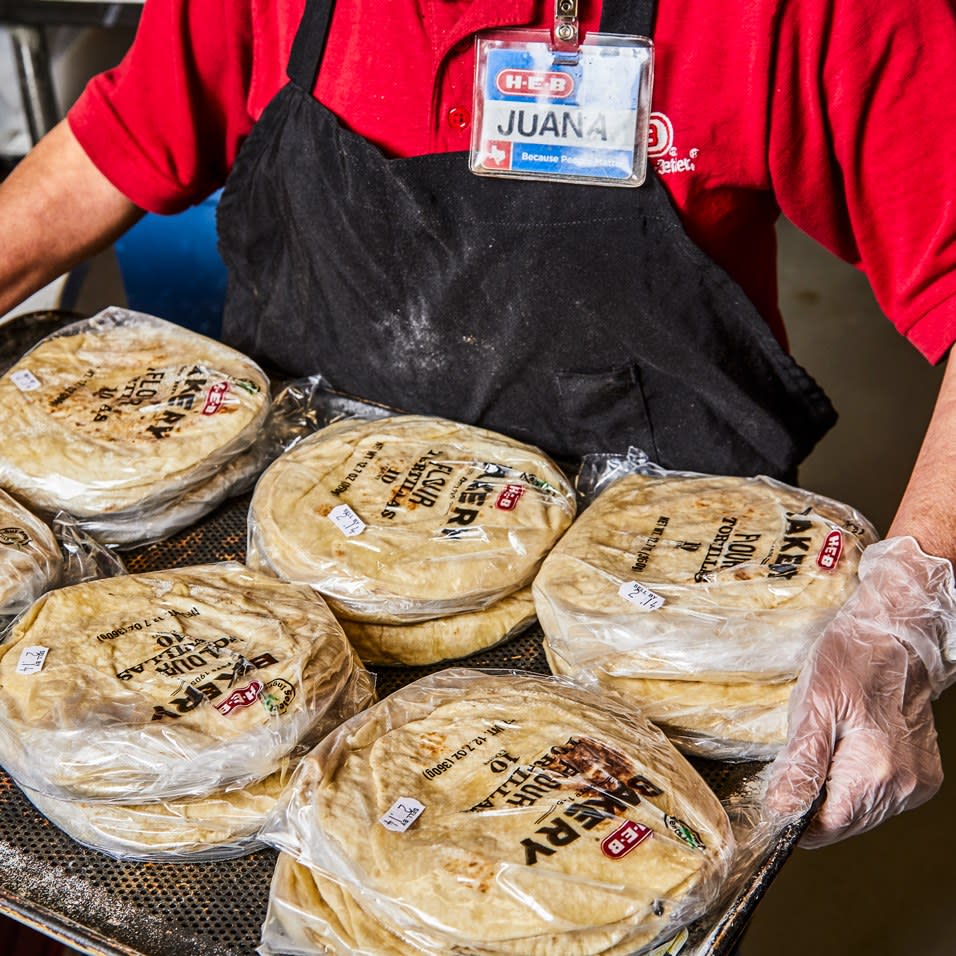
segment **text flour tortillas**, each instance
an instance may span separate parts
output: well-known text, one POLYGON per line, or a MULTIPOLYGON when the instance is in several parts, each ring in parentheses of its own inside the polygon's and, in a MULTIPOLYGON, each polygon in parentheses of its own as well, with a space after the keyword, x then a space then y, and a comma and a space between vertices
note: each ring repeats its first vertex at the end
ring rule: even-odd
POLYGON ((111 308, 91 319, 75 324, 47 337, 0 378, 0 484, 41 512, 67 511, 80 518, 148 511, 206 481, 251 443, 269 408, 268 380, 254 362, 227 346, 158 318, 111 308))
POLYGON ((276 460, 259 480, 250 509, 249 561, 286 579, 311 584, 328 599, 339 616, 380 623, 402 624, 483 608, 529 583, 541 560, 572 521, 575 495, 561 472, 538 450, 488 431, 435 418, 405 416, 372 421, 346 420, 319 431, 276 460))
POLYGON ((266 777, 303 741, 313 742, 321 733, 364 706, 370 695, 368 680, 337 622, 320 597, 307 587, 290 585, 236 564, 225 563, 108 578, 46 593, 17 623, 0 649, 0 762, 20 782, 34 790, 69 799, 153 800, 197 794, 266 777))
POLYGON ((745 680, 787 680, 796 676, 816 635, 856 587, 856 570, 862 550, 876 535, 859 514, 847 506, 764 478, 690 477, 649 477, 634 474, 617 481, 595 499, 545 561, 533 587, 538 615, 550 646, 576 672, 596 665, 615 675, 734 682, 745 680))

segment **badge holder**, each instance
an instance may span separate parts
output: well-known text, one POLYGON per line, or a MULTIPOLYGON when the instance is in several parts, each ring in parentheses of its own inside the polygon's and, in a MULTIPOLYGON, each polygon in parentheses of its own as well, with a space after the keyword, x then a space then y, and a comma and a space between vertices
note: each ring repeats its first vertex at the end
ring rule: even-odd
POLYGON ((476 71, 470 170, 479 175, 611 186, 640 187, 646 176, 648 129, 653 71, 653 43, 646 37, 591 34, 579 40, 577 0, 556 0, 554 29, 483 33, 476 41, 476 71))

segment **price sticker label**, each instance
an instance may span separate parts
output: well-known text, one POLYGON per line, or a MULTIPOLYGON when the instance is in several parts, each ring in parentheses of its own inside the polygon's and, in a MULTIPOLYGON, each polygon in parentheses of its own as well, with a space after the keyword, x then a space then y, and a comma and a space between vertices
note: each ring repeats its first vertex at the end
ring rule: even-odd
POLYGON ((664 598, 638 582, 625 582, 619 589, 618 594, 629 602, 646 611, 656 611, 666 603, 664 598))
POLYGON ((48 648, 40 646, 25 647, 21 652, 16 669, 17 674, 30 675, 35 674, 41 671, 48 653, 48 648))
POLYGON ((423 804, 414 798, 406 797, 400 797, 379 821, 386 829, 395 832, 406 832, 421 815, 425 808, 423 804))
POLYGON ((366 530, 366 525, 358 515, 345 503, 332 509, 327 517, 334 523, 345 536, 352 537, 359 535, 366 530))
POLYGON ((18 389, 23 392, 27 392, 37 390, 41 387, 41 383, 29 369, 21 369, 11 374, 11 379, 18 389))

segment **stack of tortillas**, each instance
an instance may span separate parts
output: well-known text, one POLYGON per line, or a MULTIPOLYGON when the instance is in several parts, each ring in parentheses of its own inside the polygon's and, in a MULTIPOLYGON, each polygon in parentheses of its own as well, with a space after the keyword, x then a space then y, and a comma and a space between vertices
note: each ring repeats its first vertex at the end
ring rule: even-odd
POLYGON ((8 617, 19 613, 29 607, 37 597, 57 580, 62 564, 60 548, 53 533, 44 523, 0 489, 0 625, 8 617))
POLYGON ((371 682, 327 606, 311 589, 282 582, 232 562, 110 578, 46 593, 17 622, 0 648, 0 763, 28 793, 38 792, 44 809, 78 839, 115 854, 148 858, 195 851, 211 838, 243 849, 257 826, 248 826, 278 790, 289 763, 331 728, 369 703, 371 682), (122 804, 122 809, 103 809, 103 802, 122 804), (134 822, 142 821, 138 840, 134 822))
POLYGON ((290 938, 304 945, 295 952, 372 953, 456 952, 561 956, 632 952, 672 934, 707 908, 728 870, 734 844, 726 814, 713 793, 656 728, 620 705, 565 682, 534 675, 447 670, 412 684, 340 727, 303 760, 262 832, 263 838, 287 854, 276 871, 261 951, 279 953, 290 938))
POLYGON ((259 467, 255 457, 245 456, 266 416, 269 404, 268 379, 253 361, 222 344, 154 317, 113 308, 46 337, 0 378, 0 485, 41 513, 70 512, 88 530, 106 543, 129 544, 158 539, 194 520, 203 508, 208 510, 259 467))
POLYGON ((283 578, 311 585, 326 597, 366 662, 423 664, 464 656, 494 644, 534 619, 533 603, 527 588, 545 554, 574 519, 574 492, 560 470, 538 450, 489 431, 430 417, 400 416, 372 421, 349 419, 322 429, 276 460, 258 481, 249 513, 249 565, 269 570, 283 578))
POLYGON ((789 694, 814 639, 856 586, 859 556, 877 535, 863 517, 846 505, 764 478, 740 478, 658 473, 623 477, 601 493, 545 561, 533 587, 537 614, 545 632, 548 657, 554 672, 595 679, 638 703, 650 718, 660 722, 685 749, 711 757, 769 757, 786 739, 789 694))

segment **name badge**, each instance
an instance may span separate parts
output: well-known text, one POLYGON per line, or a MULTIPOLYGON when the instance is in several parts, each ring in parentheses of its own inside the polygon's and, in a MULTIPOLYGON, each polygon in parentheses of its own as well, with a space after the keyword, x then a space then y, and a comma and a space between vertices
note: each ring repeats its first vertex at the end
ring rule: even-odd
POLYGON ((470 170, 479 175, 630 187, 641 186, 646 176, 648 128, 653 70, 653 45, 649 38, 591 34, 572 53, 555 49, 548 31, 508 31, 482 35, 477 40, 474 122, 470 159, 470 170))

